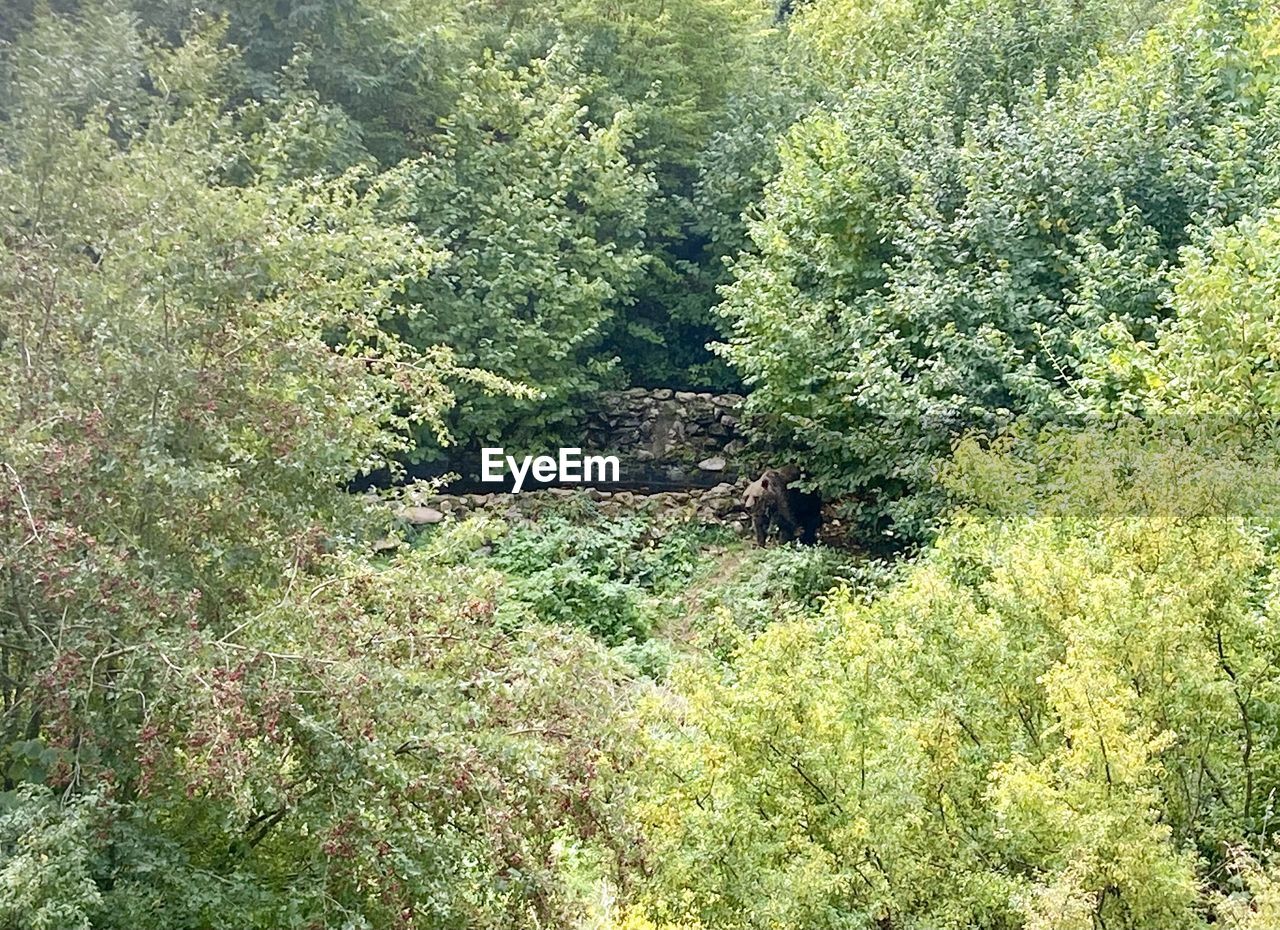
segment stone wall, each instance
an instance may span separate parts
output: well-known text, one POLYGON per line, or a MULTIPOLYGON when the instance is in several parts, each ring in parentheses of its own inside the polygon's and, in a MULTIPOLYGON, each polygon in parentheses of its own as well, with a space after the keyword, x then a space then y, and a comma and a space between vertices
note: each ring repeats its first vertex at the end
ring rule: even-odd
POLYGON ((739 460, 747 445, 739 423, 743 397, 736 394, 719 394, 638 388, 604 395, 598 408, 588 413, 585 428, 587 449, 617 454, 629 481, 681 485, 712 485, 736 478, 740 472, 739 460))
MULTIPOLYGON (((527 488, 518 494, 495 491, 429 493, 424 490, 410 491, 408 504, 399 509, 399 518, 408 526, 425 526, 483 511, 510 520, 535 519, 545 508, 579 497, 609 518, 635 513, 729 527, 746 536, 750 529, 750 518, 741 502, 754 460, 758 468, 759 450, 749 450, 741 419, 742 395, 687 392, 664 389, 635 389, 604 395, 597 409, 586 414, 584 447, 594 454, 618 454, 623 475, 618 485, 527 488)), ((838 529, 838 522, 828 512, 826 527, 838 529)))
POLYGON ((549 503, 581 495, 608 517, 637 513, 729 526, 745 535, 750 520, 742 505, 742 493, 748 479, 741 465, 747 442, 740 429, 741 395, 638 388, 602 395, 598 408, 586 413, 584 447, 593 453, 617 454, 621 467, 621 487, 531 488, 519 492, 440 493, 418 497, 399 511, 402 519, 412 527, 437 523, 449 518, 460 519, 482 510, 511 520, 534 516, 549 503))
POLYGON ((722 482, 711 487, 642 493, 626 490, 611 491, 592 488, 581 490, 553 488, 512 493, 464 494, 435 494, 400 509, 399 516, 408 526, 434 525, 448 519, 462 519, 473 513, 485 512, 511 520, 534 518, 549 505, 558 504, 577 496, 589 501, 605 516, 614 517, 635 513, 728 526, 745 536, 749 528, 749 516, 742 505, 742 495, 747 479, 741 478, 736 483, 722 482))
MULTIPOLYGON (((566 445, 580 446, 591 455, 616 455, 619 463, 619 480, 594 484, 601 489, 658 491, 706 488, 736 481, 748 471, 753 458, 740 419, 744 399, 742 395, 640 388, 602 394, 593 408, 584 412, 576 426, 566 431, 566 445)), ((452 458, 409 466, 408 479, 428 481, 449 473, 456 476, 449 490, 458 493, 473 491, 483 493, 512 486, 509 474, 501 485, 482 481, 480 449, 457 451, 452 458)), ((520 448, 503 451, 518 458, 524 455, 557 454, 554 448, 520 448)), ((389 474, 371 477, 367 485, 386 486, 392 482, 389 474)), ((544 485, 530 476, 525 478, 523 494, 544 485)))

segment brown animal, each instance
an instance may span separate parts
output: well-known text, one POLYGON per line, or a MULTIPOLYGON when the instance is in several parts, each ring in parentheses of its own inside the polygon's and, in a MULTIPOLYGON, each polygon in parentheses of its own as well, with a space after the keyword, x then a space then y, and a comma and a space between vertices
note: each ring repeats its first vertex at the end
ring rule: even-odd
POLYGON ((805 492, 789 487, 789 482, 799 478, 798 469, 790 466, 781 470, 769 469, 745 488, 743 502, 751 517, 757 545, 765 546, 771 528, 776 525, 780 542, 786 543, 798 537, 803 544, 815 545, 822 520, 820 495, 812 492, 805 492))

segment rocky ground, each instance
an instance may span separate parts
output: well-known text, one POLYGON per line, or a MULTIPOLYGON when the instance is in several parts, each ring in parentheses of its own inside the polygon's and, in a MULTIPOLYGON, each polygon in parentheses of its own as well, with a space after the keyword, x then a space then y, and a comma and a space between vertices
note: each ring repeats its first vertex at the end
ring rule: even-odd
MULTIPOLYGON (((654 491, 550 488, 513 493, 421 494, 399 509, 398 516, 411 529, 441 523, 448 519, 461 520, 473 513, 483 512, 509 520, 534 520, 549 508, 576 499, 590 502, 601 515, 612 519, 639 513, 666 521, 687 521, 712 526, 723 526, 744 537, 751 533, 750 517, 741 500, 748 480, 744 477, 734 482, 723 482, 712 487, 654 491)), ((821 538, 824 544, 847 548, 852 545, 843 522, 831 506, 826 506, 821 538)))
POLYGON ((532 518, 552 501, 580 498, 594 502, 600 513, 608 517, 618 517, 631 513, 687 519, 710 525, 725 525, 745 535, 749 527, 749 516, 742 504, 742 491, 747 481, 744 477, 735 483, 723 482, 712 487, 657 491, 619 490, 613 491, 590 488, 582 490, 555 488, 526 491, 519 494, 506 493, 438 494, 427 496, 400 509, 399 516, 412 527, 440 523, 450 516, 460 519, 473 512, 483 511, 510 519, 532 518))

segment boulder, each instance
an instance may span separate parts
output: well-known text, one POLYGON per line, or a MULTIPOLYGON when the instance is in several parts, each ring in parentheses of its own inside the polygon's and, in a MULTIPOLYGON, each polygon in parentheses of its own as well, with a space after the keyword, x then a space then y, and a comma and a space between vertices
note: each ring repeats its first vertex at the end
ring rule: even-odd
POLYGON ((724 516, 738 508, 739 504, 734 498, 718 496, 705 499, 705 503, 708 509, 718 517, 724 516))
POLYGON ((397 511, 397 516, 409 524, 415 526, 438 524, 444 520, 445 515, 441 510, 427 506, 407 506, 397 511))
POLYGON ((722 456, 717 455, 700 461, 697 466, 700 470, 713 472, 717 472, 725 470, 727 464, 726 459, 722 456))

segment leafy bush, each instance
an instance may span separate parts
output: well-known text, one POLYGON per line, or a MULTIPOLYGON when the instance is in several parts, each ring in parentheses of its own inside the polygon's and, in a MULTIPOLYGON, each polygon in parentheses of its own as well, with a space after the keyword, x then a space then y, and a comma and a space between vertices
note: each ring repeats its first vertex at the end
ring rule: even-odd
MULTIPOLYGON (((587 637, 543 626, 506 631, 492 620, 502 581, 493 571, 446 567, 461 556, 449 538, 377 569, 353 558, 341 558, 291 596, 255 614, 250 636, 195 630, 138 644, 108 680, 117 689, 157 664, 168 671, 150 682, 133 761, 113 763, 110 797, 85 797, 65 809, 43 792, 25 790, 12 798, 0 823, 0 885, 9 891, 0 907, 0 926, 164 927, 218 923, 232 912, 239 927, 308 927, 336 912, 373 926, 520 927, 567 920, 577 906, 563 887, 557 868, 558 845, 619 828, 595 784, 615 734, 612 699, 622 682, 618 667, 587 637)), ((88 768, 73 777, 102 779, 88 768)))
POLYGON ((528 605, 541 620, 586 628, 613 645, 649 637, 658 608, 649 598, 676 590, 691 576, 697 558, 696 527, 664 526, 642 517, 584 520, 549 514, 531 524, 518 525, 495 543, 491 564, 513 576, 512 598, 528 605))
POLYGON ((95 815, 101 799, 91 795, 79 796, 66 805, 59 804, 49 789, 39 786, 37 778, 20 790, 0 795, 0 848, 6 852, 0 859, 0 926, 31 928, 37 930, 88 930, 94 925, 92 918, 101 912, 103 896, 93 877, 95 815))
POLYGON ((628 161, 632 130, 627 110, 598 126, 586 105, 591 77, 578 71, 566 55, 557 54, 524 67, 493 56, 468 70, 452 113, 442 119, 433 152, 396 170, 404 178, 411 214, 423 234, 442 244, 441 264, 405 282, 405 298, 419 309, 405 317, 402 330, 420 346, 443 342, 453 347, 461 363, 491 370, 533 388, 533 396, 517 400, 482 390, 463 391, 449 422, 462 441, 547 443, 575 424, 585 399, 616 380, 613 360, 599 351, 606 325, 630 293, 644 260, 641 245, 645 204, 652 182, 628 161))
POLYGON ((888 568, 881 563, 863 561, 862 557, 823 547, 779 546, 771 548, 746 550, 726 577, 695 578, 691 585, 696 595, 695 617, 690 618, 694 627, 718 643, 723 637, 723 621, 728 619, 733 629, 727 641, 737 641, 739 631, 756 633, 776 622, 814 614, 826 596, 842 586, 865 593, 878 589, 888 568))
MULTIPOLYGON (((916 26, 928 36, 918 54, 897 56, 792 128, 780 148, 781 165, 750 228, 757 252, 739 257, 723 306, 734 333, 722 350, 752 388, 748 404, 772 438, 793 450, 828 493, 854 495, 865 528, 911 538, 931 533, 942 503, 933 482, 935 466, 968 428, 996 433, 1021 416, 1040 424, 1079 422, 1104 393, 1087 375, 1112 349, 1100 331, 1108 325, 1146 340, 1167 309, 1163 297, 1180 249, 1205 230, 1268 206, 1278 192, 1273 150, 1277 121, 1273 7, 1226 0, 1180 6, 1139 40, 1125 41, 1149 21, 1113 16, 1110 4, 991 2, 949 5, 916 26)), ((846 24, 824 12, 846 4, 814 3, 805 14, 805 29, 820 34, 828 22, 842 48, 846 24)))
POLYGON ((227 57, 214 31, 172 48, 145 47, 130 16, 110 4, 87 6, 83 22, 43 14, 18 47, 5 50, 0 164, 0 542, 0 927, 367 927, 515 927, 567 923, 576 908, 557 872, 558 845, 618 833, 597 785, 620 669, 588 636, 534 624, 513 631, 493 622, 498 575, 456 566, 466 534, 385 565, 371 566, 350 544, 387 515, 340 490, 353 475, 405 450, 418 426, 441 430, 458 381, 504 389, 501 380, 459 366, 447 348, 416 349, 389 329, 404 281, 437 267, 438 251, 387 205, 404 199, 395 174, 296 178, 289 159, 307 147, 307 103, 267 122, 214 96, 227 57))
POLYGON ((1150 341, 1139 341, 1113 325, 1105 329, 1115 348, 1094 369, 1101 411, 1114 417, 1141 413, 1151 420, 1196 431, 1208 442, 1232 439, 1247 445, 1273 433, 1280 402, 1280 352, 1275 349, 1280 276, 1280 214, 1272 209, 1213 232, 1201 246, 1184 249, 1170 298, 1173 313, 1150 341))
MULTIPOLYGON (((654 701, 651 760, 636 787, 654 877, 637 897, 640 910, 658 922, 704 927, 841 926, 1048 928, 1176 929, 1204 926, 1214 908, 1247 919, 1229 894, 1227 850, 1268 848, 1271 794, 1280 788, 1280 722, 1272 663, 1280 647, 1275 620, 1275 466, 1248 474, 1216 449, 1183 456, 1160 437, 1138 432, 1126 444, 1108 436, 1013 451, 964 450, 954 486, 975 503, 886 593, 868 602, 837 596, 817 616, 774 625, 740 645, 729 667, 695 661, 675 674, 676 694, 654 701), (1008 502, 997 494, 1030 470, 1045 489, 1008 502)), ((1256 878, 1265 907, 1268 884, 1256 878)))

